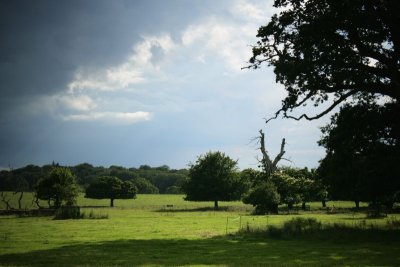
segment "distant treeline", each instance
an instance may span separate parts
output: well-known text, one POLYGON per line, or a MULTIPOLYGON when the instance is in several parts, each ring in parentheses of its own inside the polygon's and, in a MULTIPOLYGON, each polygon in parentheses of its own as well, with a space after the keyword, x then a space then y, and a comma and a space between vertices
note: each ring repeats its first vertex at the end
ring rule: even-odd
POLYGON ((142 165, 138 168, 127 168, 115 165, 108 167, 96 166, 86 163, 79 164, 71 167, 67 166, 61 166, 56 163, 42 166, 30 165, 16 169, 0 171, 0 191, 14 191, 15 187, 15 183, 23 183, 26 191, 33 191, 39 179, 47 175, 55 167, 64 167, 70 170, 76 175, 78 184, 82 187, 82 191, 97 178, 103 176, 113 176, 117 177, 123 181, 129 180, 133 182, 138 189, 139 193, 146 194, 178 194, 182 193, 181 188, 183 183, 187 180, 188 170, 184 169, 172 169, 168 166, 164 165, 157 167, 153 167, 146 165, 142 165))

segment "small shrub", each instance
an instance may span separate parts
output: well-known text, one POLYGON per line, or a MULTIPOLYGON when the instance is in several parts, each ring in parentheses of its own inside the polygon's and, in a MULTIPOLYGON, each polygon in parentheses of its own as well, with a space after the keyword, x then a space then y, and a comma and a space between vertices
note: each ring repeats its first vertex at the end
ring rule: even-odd
POLYGON ((267 228, 267 232, 270 237, 280 238, 281 237, 288 237, 301 235, 305 234, 316 233, 322 229, 322 224, 314 218, 294 218, 289 221, 285 222, 281 228, 276 227, 271 225, 267 228))
POLYGON ((283 226, 283 230, 286 235, 295 235, 314 232, 321 230, 322 226, 322 224, 315 219, 313 218, 296 218, 289 221, 285 222, 283 226))
POLYGON ((400 229, 400 219, 394 218, 396 217, 392 217, 390 218, 386 221, 387 227, 387 228, 392 230, 396 229, 400 229))
POLYGON ((85 219, 109 219, 109 215, 107 214, 101 214, 103 213, 96 214, 92 211, 94 210, 90 210, 89 214, 87 215, 83 211, 82 216, 82 218, 85 219))
POLYGON ((387 213, 386 208, 382 205, 378 203, 372 203, 369 205, 369 209, 367 213, 367 218, 382 218, 387 217, 387 213))
POLYGON ((55 215, 54 219, 58 220, 67 219, 78 219, 82 218, 82 216, 80 212, 80 207, 78 206, 63 206, 59 209, 58 209, 55 215))
MULTIPOLYGON (((364 230, 362 229, 367 229, 367 223, 365 219, 364 219, 360 221, 359 220, 358 224, 355 225, 354 228, 364 230)), ((345 226, 343 225, 339 226, 342 228, 345 228, 345 226)))
POLYGON ((281 238, 283 234, 283 233, 282 229, 272 225, 270 225, 267 230, 267 233, 270 237, 275 238, 281 238))

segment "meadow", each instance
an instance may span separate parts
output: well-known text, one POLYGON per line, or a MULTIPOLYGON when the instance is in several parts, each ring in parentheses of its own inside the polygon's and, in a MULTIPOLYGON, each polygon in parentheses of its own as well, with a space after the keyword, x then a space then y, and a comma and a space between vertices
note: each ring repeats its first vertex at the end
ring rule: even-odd
MULTIPOLYGON (((81 211, 98 219, 56 220, 49 216, 35 217, 0 216, 0 265, 5 266, 187 266, 261 266, 400 266, 400 233, 398 229, 390 229, 388 222, 400 220, 400 215, 390 213, 386 218, 369 219, 364 212, 355 212, 349 209, 354 204, 349 202, 328 202, 328 210, 320 209, 321 203, 310 203, 311 211, 285 212, 279 215, 257 216, 251 215, 252 207, 239 202, 220 202, 221 210, 213 211, 213 202, 185 202, 182 195, 138 195, 136 200, 115 200, 115 208, 108 208, 109 200, 78 199, 78 204, 82 207, 81 211), (335 224, 346 225, 347 229, 322 231, 317 234, 306 234, 289 237, 271 237, 266 230, 269 225, 279 227, 293 218, 314 218, 326 226, 335 224)), ((32 203, 28 193, 22 206, 29 208, 32 203)))

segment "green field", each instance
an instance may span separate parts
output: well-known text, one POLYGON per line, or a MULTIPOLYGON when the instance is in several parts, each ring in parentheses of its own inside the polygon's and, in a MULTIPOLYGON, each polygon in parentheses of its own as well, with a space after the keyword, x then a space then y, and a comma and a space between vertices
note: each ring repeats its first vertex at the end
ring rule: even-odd
MULTIPOLYGON (((212 211, 213 202, 186 202, 180 195, 140 195, 134 200, 115 200, 115 208, 108 208, 109 201, 79 198, 78 203, 86 214, 108 215, 108 219, 55 220, 50 217, 30 217, 0 216, 0 264, 6 266, 69 266, 73 265, 88 266, 165 266, 198 265, 239 266, 263 265, 276 266, 400 266, 400 231, 378 230, 387 228, 387 219, 400 219, 399 215, 389 214, 387 218, 377 219, 365 219, 365 214, 339 209, 343 207, 351 207, 354 203, 346 202, 328 202, 328 205, 337 207, 339 212, 332 214, 320 209, 320 203, 312 203, 310 212, 283 215, 251 216, 252 207, 238 202, 220 202, 221 211, 212 211), (293 217, 314 218, 326 225, 337 223, 345 224, 355 228, 352 232, 322 233, 316 236, 296 236, 289 238, 272 238, 264 231, 268 225, 280 226, 293 217), (364 229, 356 229, 360 225, 364 225, 364 229), (173 205, 172 209, 165 206, 173 205)), ((27 197, 24 204, 28 208, 31 202, 27 197)))

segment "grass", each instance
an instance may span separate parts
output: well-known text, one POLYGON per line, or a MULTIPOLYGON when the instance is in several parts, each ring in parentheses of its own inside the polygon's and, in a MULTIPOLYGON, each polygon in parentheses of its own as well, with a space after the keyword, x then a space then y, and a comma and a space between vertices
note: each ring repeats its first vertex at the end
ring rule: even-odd
MULTIPOLYGON (((185 202, 180 195, 140 195, 134 200, 115 200, 116 208, 108 208, 109 201, 79 198, 78 204, 87 207, 81 209, 87 215, 92 213, 94 217, 101 215, 109 219, 95 218, 88 220, 54 220, 50 217, 30 217, 0 216, 0 265, 5 266, 99 266, 172 266, 191 265, 244 266, 255 265, 284 266, 400 266, 400 236, 398 230, 391 230, 387 227, 390 220, 397 225, 400 215, 392 214, 387 218, 367 219, 365 213, 349 211, 329 214, 319 209, 320 203, 311 203, 311 212, 302 212, 298 214, 259 216, 251 216, 251 207, 238 202, 220 202, 221 211, 213 211, 213 202, 185 202), (271 226, 279 229, 293 218, 308 218, 313 217, 324 226, 336 224, 342 225, 344 230, 323 231, 317 236, 305 235, 282 238, 274 238, 268 235, 267 228, 271 226), (370 225, 379 230, 370 231, 370 225), (357 227, 364 223, 366 228, 357 227)), ((349 206, 353 203, 327 203, 339 208, 344 204, 349 206)))

